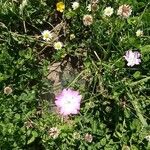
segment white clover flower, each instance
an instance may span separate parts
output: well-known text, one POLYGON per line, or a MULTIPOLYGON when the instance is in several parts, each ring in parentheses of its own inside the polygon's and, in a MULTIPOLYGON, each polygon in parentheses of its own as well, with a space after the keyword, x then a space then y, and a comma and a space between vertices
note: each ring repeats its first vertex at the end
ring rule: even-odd
POLYGON ((73 10, 75 10, 79 7, 79 3, 77 2, 73 2, 72 5, 73 10))
POLYGON ((149 142, 150 142, 150 135, 148 135, 144 138, 149 142))
POLYGON ((81 133, 75 132, 74 131, 73 136, 74 139, 78 139, 79 140, 81 135, 79 134, 81 133))
POLYGON ((43 40, 48 41, 50 41, 53 37, 52 33, 48 30, 45 30, 42 32, 43 40))
POLYGON ((139 57, 142 55, 140 53, 136 51, 134 52, 133 53, 130 49, 129 51, 127 51, 125 56, 124 57, 127 61, 128 62, 127 65, 133 67, 135 65, 137 65, 141 63, 141 59, 139 57))
POLYGON ((92 142, 93 138, 93 136, 91 134, 87 133, 86 133, 84 137, 85 141, 89 142, 90 144, 92 142))
POLYGON ((92 9, 92 7, 90 3, 87 7, 87 10, 90 12, 92 9))
POLYGON ((113 14, 114 10, 112 7, 106 7, 104 10, 104 16, 109 16, 109 17, 113 14))
POLYGON ((83 18, 83 23, 85 26, 89 26, 93 23, 93 19, 92 15, 84 15, 83 18))
POLYGON ((8 86, 4 88, 4 93, 8 95, 12 93, 12 88, 8 86))
POLYGON ((74 34, 70 34, 70 40, 74 39, 75 37, 75 35, 74 34))
POLYGON ((59 42, 55 42, 54 45, 54 49, 58 50, 62 49, 63 45, 62 42, 58 41, 59 42))
POLYGON ((143 31, 139 29, 139 30, 136 31, 136 36, 138 37, 143 36, 143 31))
POLYGON ((117 12, 117 16, 118 15, 122 17, 127 18, 131 15, 132 11, 131 7, 129 5, 123 4, 125 5, 121 5, 118 10, 117 12))

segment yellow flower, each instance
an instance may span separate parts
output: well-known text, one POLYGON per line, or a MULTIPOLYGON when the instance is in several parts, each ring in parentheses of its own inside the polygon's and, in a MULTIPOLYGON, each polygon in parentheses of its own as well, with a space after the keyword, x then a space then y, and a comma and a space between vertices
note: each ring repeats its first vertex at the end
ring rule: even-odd
POLYGON ((62 2, 58 2, 56 5, 56 10, 60 12, 63 12, 65 8, 65 4, 62 2))

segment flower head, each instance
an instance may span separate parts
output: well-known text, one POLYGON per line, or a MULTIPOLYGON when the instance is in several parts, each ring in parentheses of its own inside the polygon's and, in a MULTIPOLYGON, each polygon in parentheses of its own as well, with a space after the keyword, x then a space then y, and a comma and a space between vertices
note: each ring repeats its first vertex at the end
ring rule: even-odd
POLYGON ((90 144, 92 142, 93 138, 93 136, 91 134, 87 133, 86 133, 84 137, 85 141, 89 142, 90 144))
POLYGON ((5 87, 4 89, 4 93, 8 95, 12 93, 12 88, 8 86, 9 87, 5 87))
POLYGON ((110 17, 113 13, 114 9, 110 7, 106 7, 104 10, 104 16, 106 16, 110 17))
POLYGON ((80 133, 76 132, 73 133, 73 138, 79 140, 80 138, 80 133))
POLYGON ((70 40, 74 39, 75 37, 75 35, 74 34, 70 34, 70 40))
POLYGON ((138 37, 143 36, 143 31, 139 29, 139 30, 136 31, 136 36, 138 37))
POLYGON ((79 3, 77 2, 73 2, 72 5, 73 10, 75 10, 79 7, 79 3))
POLYGON ((42 32, 43 40, 48 41, 50 41, 52 38, 53 37, 51 32, 49 30, 45 30, 42 32))
POLYGON ((48 130, 49 136, 50 136, 54 139, 55 139, 59 136, 60 132, 60 131, 57 127, 54 127, 50 128, 49 132, 48 130))
POLYGON ((145 136, 145 139, 150 142, 150 135, 146 135, 148 136, 145 136))
POLYGON ((65 116, 72 114, 78 114, 78 113, 80 109, 80 104, 82 96, 78 94, 80 93, 77 91, 76 91, 69 89, 63 89, 63 91, 57 96, 56 97, 55 103, 58 108, 59 108, 60 114, 64 115, 65 116))
POLYGON ((54 49, 58 50, 62 49, 63 45, 62 42, 58 42, 60 41, 54 43, 54 49))
POLYGON ((56 5, 56 10, 60 12, 63 12, 65 8, 65 4, 62 2, 58 2, 56 5))
POLYGON ((127 65, 132 67, 132 66, 140 64, 141 60, 139 57, 141 56, 139 52, 135 51, 136 52, 132 52, 130 49, 129 51, 127 51, 125 56, 124 57, 127 61, 128 62, 127 65))
POLYGON ((84 15, 83 18, 83 24, 86 26, 90 26, 93 22, 93 17, 90 15, 84 15))
POLYGON ((121 5, 118 10, 117 12, 117 16, 118 15, 122 17, 127 18, 131 15, 132 11, 131 7, 129 5, 123 4, 125 5, 121 5))

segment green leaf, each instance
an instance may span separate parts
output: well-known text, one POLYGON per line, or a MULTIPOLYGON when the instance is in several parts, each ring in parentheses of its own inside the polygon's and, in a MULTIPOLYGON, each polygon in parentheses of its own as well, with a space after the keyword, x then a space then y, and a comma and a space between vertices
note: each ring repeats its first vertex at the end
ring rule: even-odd
POLYGON ((6 80, 5 79, 5 78, 1 72, 0 74, 0 81, 6 80))
POLYGON ((140 78, 141 74, 141 72, 140 71, 136 71, 133 75, 134 78, 136 79, 140 78))
POLYGON ((33 136, 29 139, 31 140, 28 140, 27 144, 28 144, 32 143, 35 139, 35 137, 33 136))
POLYGON ((131 102, 135 110, 137 115, 139 118, 139 119, 143 125, 145 127, 149 126, 148 125, 146 121, 146 120, 142 114, 142 113, 138 105, 138 101, 137 103, 136 98, 135 96, 134 99, 132 95, 128 93, 128 95, 131 100, 131 102))
POLYGON ((38 137, 38 133, 36 131, 32 131, 32 135, 35 137, 38 137))
POLYGON ((106 141, 107 143, 106 138, 103 138, 103 140, 102 138, 100 142, 102 146, 106 145, 106 141))
POLYGON ((138 17, 132 17, 127 19, 128 24, 133 25, 137 25, 138 23, 138 19, 139 21, 138 17))
POLYGON ((20 118, 20 114, 15 114, 15 117, 18 121, 20 118))
POLYGON ((70 11, 65 14, 65 15, 67 19, 70 19, 76 15, 76 13, 72 11, 70 11))
POLYGON ((134 145, 132 145, 131 148, 131 150, 140 150, 134 145))
POLYGON ((150 53, 150 45, 145 45, 145 46, 140 48, 141 52, 141 53, 145 54, 143 53, 150 53))

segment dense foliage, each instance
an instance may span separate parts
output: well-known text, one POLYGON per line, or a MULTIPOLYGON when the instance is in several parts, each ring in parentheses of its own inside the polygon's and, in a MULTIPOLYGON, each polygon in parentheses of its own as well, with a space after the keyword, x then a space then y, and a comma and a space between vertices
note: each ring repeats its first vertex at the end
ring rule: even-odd
POLYGON ((0 115, 0 149, 5 150, 13 149, 50 150, 56 149, 67 150, 77 149, 82 150, 121 150, 146 150, 150 149, 150 51, 150 3, 146 0, 98 0, 79 0, 79 7, 75 9, 71 8, 74 1, 66 0, 62 1, 66 7, 60 12, 56 7, 59 1, 49 0, 1 0, 0 3, 0 115), (54 103, 55 99, 56 89, 62 90, 64 88, 71 88, 79 91, 82 96, 80 114, 64 117, 58 114, 54 103), (48 78, 49 73, 49 68, 57 63, 61 66, 61 70, 69 62, 71 71, 69 73, 63 74, 59 86, 55 86, 54 82, 48 78), (124 56, 127 50, 138 51, 141 55, 141 63, 133 66, 128 66, 124 56), (117 15, 118 7, 124 4, 131 6, 132 12, 130 16, 126 18, 117 15), (42 37, 42 33, 45 29, 54 33, 54 39, 46 42, 42 37), (86 25, 83 19, 86 15, 92 15, 91 25, 86 25), (113 8, 113 14, 104 16, 104 11, 107 6, 113 8), (57 40, 63 42, 63 47, 58 50, 54 44, 57 40), (86 8, 90 3, 93 7, 91 11, 86 8), (139 36, 135 33, 139 30, 144 33, 139 36))

